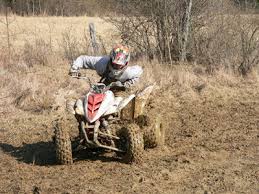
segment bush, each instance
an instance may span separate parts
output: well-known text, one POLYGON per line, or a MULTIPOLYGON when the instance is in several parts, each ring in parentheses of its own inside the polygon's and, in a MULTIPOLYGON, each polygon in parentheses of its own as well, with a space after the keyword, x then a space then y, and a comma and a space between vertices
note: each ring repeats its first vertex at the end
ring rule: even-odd
POLYGON ((32 74, 31 75, 27 75, 26 78, 22 76, 23 78, 22 80, 19 75, 14 73, 13 76, 12 84, 9 86, 9 90, 11 95, 13 99, 13 103, 17 108, 28 111, 36 112, 40 112, 45 110, 49 110, 52 108, 54 101, 54 89, 55 88, 51 87, 51 83, 47 83, 50 81, 45 78, 36 76, 32 74))
POLYGON ((124 8, 131 11, 123 13, 123 17, 115 18, 113 17, 108 20, 115 25, 119 31, 123 42, 133 48, 137 56, 145 56, 151 60, 155 58, 164 63, 175 64, 179 61, 188 61, 205 65, 209 73, 221 68, 232 70, 246 76, 258 63, 258 54, 259 35, 258 30, 259 26, 258 19, 250 19, 254 16, 247 16, 240 10, 235 7, 232 1, 202 1, 204 0, 192 1, 169 0, 163 1, 159 0, 153 1, 142 1, 138 0, 133 3, 126 4, 124 8))
POLYGON ((73 34, 72 29, 65 29, 67 30, 62 33, 62 42, 60 43, 60 47, 62 51, 64 57, 71 62, 75 60, 78 56, 82 54, 93 55, 101 55, 106 54, 106 51, 104 43, 101 37, 97 35, 96 34, 96 39, 97 49, 94 48, 91 42, 91 40, 87 34, 86 30, 82 36, 83 37, 78 37, 73 34))
POLYGON ((35 65, 47 65, 49 61, 48 61, 51 55, 52 55, 51 48, 51 47, 45 40, 41 39, 37 39, 32 43, 28 42, 28 41, 24 44, 23 57, 24 62, 26 63, 28 67, 32 67, 35 65))
POLYGON ((252 68, 258 64, 259 56, 258 57, 259 51, 259 36, 258 25, 251 20, 245 16, 235 15, 225 15, 218 17, 214 17, 207 21, 206 27, 201 28, 194 36, 192 52, 193 56, 197 63, 206 65, 208 71, 211 72, 220 68, 231 70, 237 73, 244 75, 252 71, 252 68))

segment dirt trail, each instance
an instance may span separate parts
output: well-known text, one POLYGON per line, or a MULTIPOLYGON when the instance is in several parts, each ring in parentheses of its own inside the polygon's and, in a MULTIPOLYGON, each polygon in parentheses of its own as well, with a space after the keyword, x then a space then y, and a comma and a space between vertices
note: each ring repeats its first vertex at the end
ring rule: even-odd
POLYGON ((159 91, 156 97, 152 99, 148 106, 150 114, 162 114, 167 132, 166 147, 159 149, 147 150, 145 154, 145 162, 141 165, 129 165, 121 163, 112 157, 112 153, 104 154, 93 153, 89 154, 85 152, 75 155, 75 163, 71 166, 59 166, 55 164, 54 148, 52 142, 53 131, 51 122, 57 115, 53 112, 41 114, 32 114, 19 111, 15 113, 2 114, 0 120, 0 193, 127 193, 259 193, 259 90, 258 86, 246 84, 229 89, 233 93, 221 94, 213 87, 206 87, 201 93, 194 90, 189 93, 173 86, 169 90, 159 91))

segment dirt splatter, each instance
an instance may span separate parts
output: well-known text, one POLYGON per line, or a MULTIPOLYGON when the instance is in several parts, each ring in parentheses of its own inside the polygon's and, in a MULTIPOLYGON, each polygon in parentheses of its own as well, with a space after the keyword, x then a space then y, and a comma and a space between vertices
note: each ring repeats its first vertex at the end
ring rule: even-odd
MULTIPOLYGON (((62 166, 56 165, 55 160, 54 146, 52 142, 53 131, 52 122, 57 116, 55 111, 36 115, 26 112, 18 111, 2 115, 0 119, 0 193, 127 193, 259 193, 259 144, 259 91, 258 86, 246 84, 231 88, 232 93, 224 94, 218 92, 212 88, 206 87, 200 92, 193 91, 188 93, 172 86, 169 90, 158 90, 148 105, 147 113, 151 115, 161 114, 166 128, 166 147, 146 150, 143 165, 129 165, 122 163, 110 153, 90 152, 86 150, 74 154, 74 164, 70 166, 62 166)), ((75 127, 77 123, 72 123, 75 127)))

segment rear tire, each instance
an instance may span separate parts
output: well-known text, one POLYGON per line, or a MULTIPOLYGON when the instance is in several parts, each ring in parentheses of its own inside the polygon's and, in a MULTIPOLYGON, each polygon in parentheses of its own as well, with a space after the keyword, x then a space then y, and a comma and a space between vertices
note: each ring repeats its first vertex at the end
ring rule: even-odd
POLYGON ((155 117, 157 118, 152 119, 146 116, 142 115, 143 116, 139 116, 138 121, 144 130, 144 138, 145 148, 154 148, 159 146, 163 146, 165 142, 165 130, 162 125, 162 120, 160 116, 155 117))
POLYGON ((143 135, 138 125, 137 125, 133 123, 131 125, 130 123, 127 127, 123 127, 123 128, 119 130, 119 132, 118 136, 121 138, 119 147, 123 150, 125 150, 125 153, 122 154, 122 160, 126 163, 141 163, 142 161, 144 148, 144 144, 143 135))
POLYGON ((56 159, 59 164, 66 165, 71 164, 73 163, 72 152, 71 142, 69 134, 67 130, 66 131, 66 126, 62 119, 61 121, 56 124, 55 129, 55 137, 56 155, 56 159))

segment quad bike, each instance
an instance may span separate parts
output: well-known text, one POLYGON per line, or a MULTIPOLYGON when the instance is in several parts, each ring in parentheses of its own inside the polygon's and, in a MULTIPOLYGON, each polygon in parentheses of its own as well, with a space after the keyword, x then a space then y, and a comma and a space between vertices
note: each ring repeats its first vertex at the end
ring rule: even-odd
MULTIPOLYGON (((70 108, 70 112, 74 114, 79 125, 79 134, 77 138, 77 145, 75 149, 76 151, 79 147, 90 148, 101 148, 108 150, 115 151, 125 163, 141 162, 144 148, 152 148, 164 144, 164 132, 160 117, 156 117, 155 119, 151 119, 143 114, 144 107, 151 92, 152 92, 153 86, 149 86, 140 92, 130 95, 125 98, 121 97, 115 97, 114 93, 111 90, 112 84, 106 86, 104 83, 90 84, 90 91, 81 99, 79 99, 72 103, 72 108, 70 108)), ((61 164, 71 164, 73 163, 71 142, 67 125, 61 122, 58 122, 55 128, 55 136, 56 154, 57 162, 61 164)), ((89 78, 76 76, 79 79, 87 79, 89 78)))

